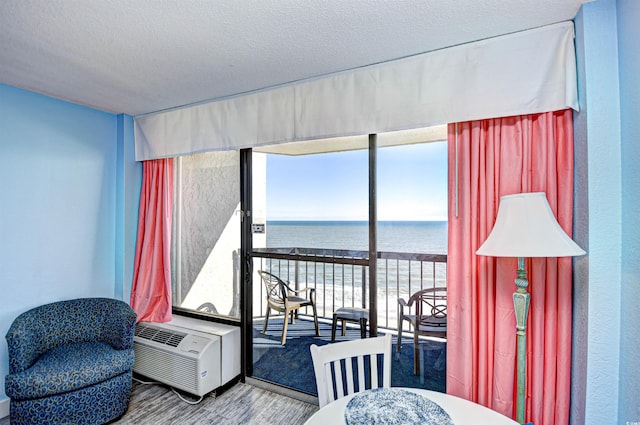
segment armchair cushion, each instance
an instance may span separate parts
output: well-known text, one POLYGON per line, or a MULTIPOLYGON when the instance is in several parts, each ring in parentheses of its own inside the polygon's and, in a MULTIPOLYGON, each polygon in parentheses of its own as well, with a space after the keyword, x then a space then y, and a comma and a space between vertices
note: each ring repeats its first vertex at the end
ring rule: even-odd
POLYGON ((47 352, 30 368, 20 373, 8 375, 5 382, 7 396, 13 399, 31 399, 69 392, 102 382, 131 370, 133 366, 134 359, 132 350, 115 350, 110 345, 100 342, 85 342, 64 345, 47 352))

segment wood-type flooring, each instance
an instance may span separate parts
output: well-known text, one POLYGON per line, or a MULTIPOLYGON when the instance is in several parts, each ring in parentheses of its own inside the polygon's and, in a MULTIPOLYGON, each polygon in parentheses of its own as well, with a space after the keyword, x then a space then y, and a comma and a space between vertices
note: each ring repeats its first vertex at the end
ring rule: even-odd
MULTIPOLYGON (((196 406, 184 402, 167 387, 158 385, 144 385, 134 381, 130 405, 124 416, 110 424, 125 425, 198 425, 202 424, 221 425, 277 425, 284 424, 291 425, 302 424, 318 410, 318 406, 297 400, 245 383, 238 383, 216 397, 207 396, 196 406)), ((10 425, 9 417, 0 419, 0 425, 10 425)))

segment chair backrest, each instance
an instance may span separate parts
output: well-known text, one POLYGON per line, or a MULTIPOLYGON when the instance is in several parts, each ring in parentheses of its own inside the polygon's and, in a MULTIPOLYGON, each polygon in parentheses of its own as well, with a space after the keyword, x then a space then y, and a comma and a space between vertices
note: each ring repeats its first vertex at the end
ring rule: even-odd
POLYGON ((322 407, 327 404, 346 395, 362 391, 366 389, 384 387, 388 388, 391 384, 391 334, 384 335, 386 336, 335 343, 321 346, 311 345, 310 349, 313 362, 318 394, 319 406, 322 407), (379 371, 379 354, 382 358, 382 367, 379 371))
POLYGON ((16 317, 6 335, 9 357, 10 373, 17 373, 27 369, 43 354, 52 349, 69 343, 93 341, 106 342, 118 350, 133 348, 134 327, 136 320, 136 314, 127 303, 116 299, 104 298, 81 298, 55 302, 33 308, 16 317))
POLYGON ((412 295, 409 301, 409 307, 414 303, 416 304, 416 315, 421 316, 429 316, 435 318, 446 318, 447 314, 447 287, 436 287, 422 290, 417 292, 412 295))
POLYGON ((409 305, 415 304, 416 321, 420 324, 420 333, 429 334, 436 336, 446 333, 447 329, 447 287, 436 287, 426 289, 419 291, 412 295, 409 301, 409 305))
POLYGON ((268 272, 260 270, 258 272, 261 277, 266 289, 266 295, 268 299, 275 302, 279 304, 284 304, 285 300, 287 296, 286 286, 282 280, 276 276, 268 272))

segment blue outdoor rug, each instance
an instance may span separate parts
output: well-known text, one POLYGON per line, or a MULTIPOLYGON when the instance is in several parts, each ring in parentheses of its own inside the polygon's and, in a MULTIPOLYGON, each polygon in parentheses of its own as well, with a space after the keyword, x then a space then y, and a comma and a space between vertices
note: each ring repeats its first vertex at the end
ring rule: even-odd
MULTIPOLYGON (((258 378, 313 395, 318 395, 309 347, 313 344, 322 345, 330 343, 331 327, 326 323, 320 323, 320 337, 314 337, 313 322, 298 319, 294 325, 290 325, 285 346, 280 345, 282 318, 271 318, 266 335, 261 333, 262 322, 256 322, 253 334, 254 341, 253 360, 253 377, 258 378)), ((425 340, 420 343, 423 354, 423 364, 420 377, 413 374, 413 348, 412 337, 403 338, 401 354, 396 353, 396 340, 393 336, 392 381, 391 385, 395 387, 413 387, 445 392, 446 350, 446 343, 432 340, 425 340)), ((335 342, 360 338, 359 328, 348 328, 346 336, 342 336, 338 325, 335 342)))

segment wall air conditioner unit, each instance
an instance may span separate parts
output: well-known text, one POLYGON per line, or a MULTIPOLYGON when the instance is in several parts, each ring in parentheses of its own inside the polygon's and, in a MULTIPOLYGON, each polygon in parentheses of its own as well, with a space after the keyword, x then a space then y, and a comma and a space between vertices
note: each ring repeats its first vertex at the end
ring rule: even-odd
POLYGON ((134 340, 134 351, 135 355, 134 372, 170 386, 201 397, 221 386, 221 345, 220 336, 208 333, 183 328, 164 323, 141 322, 135 325, 134 340))

